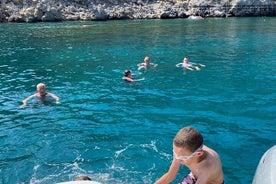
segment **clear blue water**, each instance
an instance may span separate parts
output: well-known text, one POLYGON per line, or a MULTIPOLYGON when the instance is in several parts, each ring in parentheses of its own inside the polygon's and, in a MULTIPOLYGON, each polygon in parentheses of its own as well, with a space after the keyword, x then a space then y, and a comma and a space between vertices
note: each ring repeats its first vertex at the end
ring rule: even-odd
MULTIPOLYGON (((205 138, 205 144, 217 151, 221 156, 226 183, 246 184, 251 183, 259 160, 264 152, 276 143, 276 31, 276 18, 262 17, 258 18, 241 18, 190 20, 185 19, 124 21, 19 24, 0 24, 0 110, 0 183, 7 184, 21 183, 46 184, 71 180, 80 175, 87 175, 97 181, 104 183, 147 183, 152 183, 168 170, 172 157, 172 140, 176 132, 184 126, 192 126, 200 130, 205 138), (60 97, 61 104, 57 105, 53 102, 42 103, 32 100, 26 108, 20 108, 22 100, 35 92, 35 85, 40 82, 47 84, 47 89, 60 97), (174 66, 181 61, 184 56, 189 56, 191 61, 205 64, 201 71, 186 71, 174 66), (150 56, 152 62, 157 63, 159 67, 140 72, 137 71, 136 64, 141 62, 146 55, 150 56), (145 77, 145 81, 134 83, 126 83, 121 78, 125 69, 132 69, 136 78, 145 77)), ((183 167, 174 183, 187 173, 187 169, 183 167)))

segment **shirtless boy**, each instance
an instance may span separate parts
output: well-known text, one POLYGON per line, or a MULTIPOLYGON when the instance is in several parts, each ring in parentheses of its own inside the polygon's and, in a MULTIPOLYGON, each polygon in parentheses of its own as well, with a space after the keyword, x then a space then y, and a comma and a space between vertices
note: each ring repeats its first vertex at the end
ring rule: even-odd
POLYGON ((176 178, 178 172, 181 165, 184 165, 189 168, 191 172, 178 183, 181 184, 224 184, 224 179, 221 161, 219 155, 215 151, 208 147, 203 144, 203 138, 199 131, 193 128, 189 127, 185 127, 180 129, 176 135, 173 142, 173 152, 174 156, 170 167, 167 173, 166 173, 154 183, 156 184, 168 184, 176 178))

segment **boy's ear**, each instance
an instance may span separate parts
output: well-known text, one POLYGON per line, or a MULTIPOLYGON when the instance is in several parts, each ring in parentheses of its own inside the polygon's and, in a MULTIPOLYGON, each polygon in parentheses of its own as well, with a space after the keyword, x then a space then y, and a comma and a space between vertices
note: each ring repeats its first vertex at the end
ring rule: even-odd
POLYGON ((204 152, 202 151, 198 151, 196 154, 199 156, 203 156, 204 152))

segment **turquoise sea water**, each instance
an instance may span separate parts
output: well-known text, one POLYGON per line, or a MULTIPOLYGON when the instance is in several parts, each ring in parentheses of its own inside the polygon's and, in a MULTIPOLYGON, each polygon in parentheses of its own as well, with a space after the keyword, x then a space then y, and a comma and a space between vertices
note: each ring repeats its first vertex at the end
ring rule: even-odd
MULTIPOLYGON (((0 24, 0 150, 0 183, 7 184, 20 183, 47 184, 71 180, 80 175, 87 175, 101 183, 144 184, 152 183, 168 170, 172 157, 172 140, 176 132, 184 126, 192 126, 200 130, 205 139, 205 144, 217 151, 221 156, 226 183, 245 184, 251 183, 259 160, 264 152, 276 143, 276 23, 276 18, 260 17, 262 18, 239 18, 192 20, 185 19, 124 21, 16 24, 0 24), (53 102, 43 103, 33 100, 24 108, 20 108, 22 100, 35 92, 35 85, 40 82, 47 84, 47 89, 60 97, 61 104, 57 105, 53 102), (174 66, 181 61, 184 56, 189 56, 191 61, 205 64, 201 71, 187 71, 174 66), (142 62, 145 55, 150 55, 152 61, 159 66, 138 73, 136 64, 142 62), (145 81, 134 83, 126 83, 121 78, 125 69, 131 69, 137 78, 145 77, 145 81)), ((184 166, 173 183, 177 183, 188 171, 184 166)))

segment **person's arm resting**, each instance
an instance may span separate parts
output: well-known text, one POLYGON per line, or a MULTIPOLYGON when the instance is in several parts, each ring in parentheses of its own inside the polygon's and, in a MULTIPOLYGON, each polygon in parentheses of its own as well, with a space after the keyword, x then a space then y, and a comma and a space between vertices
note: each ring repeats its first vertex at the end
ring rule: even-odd
POLYGON ((26 98, 22 101, 24 107, 25 106, 27 105, 27 101, 36 96, 34 95, 36 94, 32 95, 26 98))
POLYGON ((182 64, 183 63, 180 63, 176 64, 176 67, 180 67, 182 64))
POLYGON ((175 159, 174 159, 167 173, 166 173, 160 178, 154 183, 156 184, 167 184, 174 180, 176 178, 180 165, 175 159))
POLYGON ((52 93, 50 93, 48 92, 49 95, 56 100, 56 104, 60 104, 59 99, 59 97, 58 97, 52 93))

